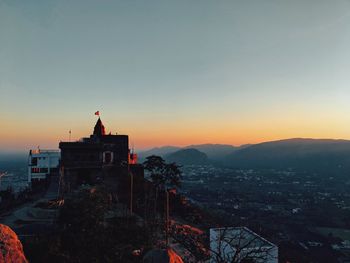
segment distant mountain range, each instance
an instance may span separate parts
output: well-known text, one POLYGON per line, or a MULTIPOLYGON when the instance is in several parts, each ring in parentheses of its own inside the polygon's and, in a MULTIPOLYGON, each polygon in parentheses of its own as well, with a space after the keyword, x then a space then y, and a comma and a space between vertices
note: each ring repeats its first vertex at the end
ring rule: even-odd
POLYGON ((229 167, 240 168, 269 168, 284 169, 291 168, 299 170, 310 170, 327 173, 338 173, 350 172, 350 140, 316 139, 294 138, 285 140, 274 141, 237 147, 230 145, 214 144, 192 145, 181 148, 179 147, 170 146, 155 148, 145 152, 140 153, 141 159, 153 154, 161 156, 167 160, 176 162, 180 164, 207 164, 212 163, 229 167))
POLYGON ((138 155, 139 159, 143 160, 148 156, 155 155, 159 156, 164 157, 164 156, 182 149, 181 147, 171 146, 164 146, 162 147, 156 147, 149 150, 139 152, 138 155))
MULTIPOLYGON (((175 162, 182 165, 195 164, 213 164, 226 167, 251 169, 249 168, 285 169, 292 168, 296 170, 307 171, 313 171, 330 175, 339 174, 348 174, 350 177, 350 140, 314 139, 295 138, 283 140, 267 142, 257 144, 245 145, 239 147, 223 144, 210 144, 190 145, 185 147, 169 146, 154 148, 150 150, 139 152, 139 162, 143 162, 147 156, 154 155, 159 155, 169 162, 175 162)), ((9 169, 13 167, 21 167, 26 165, 27 157, 26 153, 17 154, 0 152, 0 171, 9 169)))
POLYGON ((199 145, 191 145, 183 147, 170 146, 158 147, 145 151, 140 152, 138 157, 142 160, 143 160, 148 156, 153 155, 157 155, 163 157, 163 158, 170 154, 174 153, 177 151, 187 149, 195 149, 205 154, 208 158, 208 159, 216 161, 216 160, 220 160, 223 158, 239 149, 245 148, 246 147, 250 145, 245 145, 238 147, 232 145, 222 144, 201 144, 199 145))
POLYGON ((199 145, 190 145, 185 147, 185 149, 195 149, 202 152, 206 154, 209 159, 214 160, 219 160, 224 157, 234 152, 239 149, 240 149, 240 147, 236 147, 232 145, 220 144, 203 144, 199 145))
POLYGON ((223 159, 223 164, 231 167, 250 168, 291 168, 299 170, 310 170, 327 173, 346 172, 350 172, 350 141, 346 140, 311 139, 306 139, 296 138, 297 139, 292 139, 268 142, 253 145, 230 154, 223 159))
POLYGON ((173 162, 178 163, 182 165, 201 165, 208 164, 209 162, 208 156, 204 153, 196 149, 192 148, 188 148, 186 149, 182 149, 164 156, 164 159, 169 162, 173 162))

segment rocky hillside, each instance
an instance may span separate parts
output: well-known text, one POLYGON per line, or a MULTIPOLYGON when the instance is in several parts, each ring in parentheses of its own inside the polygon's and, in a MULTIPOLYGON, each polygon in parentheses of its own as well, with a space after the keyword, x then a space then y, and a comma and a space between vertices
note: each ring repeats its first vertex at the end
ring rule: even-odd
POLYGON ((1 224, 0 225, 0 251, 1 249, 0 258, 0 262, 19 263, 26 263, 28 262, 24 254, 22 245, 16 234, 12 229, 5 225, 1 224))

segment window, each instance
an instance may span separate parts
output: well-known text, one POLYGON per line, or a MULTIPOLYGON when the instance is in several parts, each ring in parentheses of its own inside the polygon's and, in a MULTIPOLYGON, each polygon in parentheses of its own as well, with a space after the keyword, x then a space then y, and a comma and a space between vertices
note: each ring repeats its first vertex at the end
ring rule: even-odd
POLYGON ((36 166, 38 162, 38 158, 37 157, 33 157, 31 160, 31 165, 36 166))
POLYGON ((113 152, 107 151, 108 152, 104 152, 103 155, 103 163, 105 164, 109 164, 113 162, 113 152))
POLYGON ((31 169, 31 172, 34 173, 40 173, 40 168, 35 167, 31 169))
POLYGON ((43 168, 33 167, 32 169, 31 167, 31 172, 34 173, 48 173, 48 168, 43 168))

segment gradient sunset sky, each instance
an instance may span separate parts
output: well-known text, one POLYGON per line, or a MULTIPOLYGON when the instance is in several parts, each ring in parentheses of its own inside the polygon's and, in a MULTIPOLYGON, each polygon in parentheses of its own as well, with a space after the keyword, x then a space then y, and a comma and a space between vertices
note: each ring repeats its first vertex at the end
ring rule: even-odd
POLYGON ((75 0, 0 0, 0 151, 36 148, 57 148, 59 140, 68 140, 68 131, 72 129, 72 139, 78 139, 91 133, 96 120, 95 111, 99 110, 107 131, 128 134, 136 149, 165 145, 184 145, 202 143, 224 143, 237 145, 293 137, 334 138, 350 139, 350 1, 336 0, 247 1, 219 0, 115 0, 105 1, 75 0))

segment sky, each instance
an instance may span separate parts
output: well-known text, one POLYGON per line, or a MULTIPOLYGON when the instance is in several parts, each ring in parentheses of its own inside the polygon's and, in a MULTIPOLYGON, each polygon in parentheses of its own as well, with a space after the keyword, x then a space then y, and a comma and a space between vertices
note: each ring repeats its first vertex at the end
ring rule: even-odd
POLYGON ((237 145, 295 137, 350 139, 350 0, 292 0, 239 1, 229 0, 93 0, 0 0, 0 151, 36 148, 57 148, 59 141, 68 141, 70 129, 74 140, 90 135, 97 118, 94 114, 98 109, 108 132, 127 134, 137 150, 165 145, 183 145, 205 143, 221 143, 237 145))

